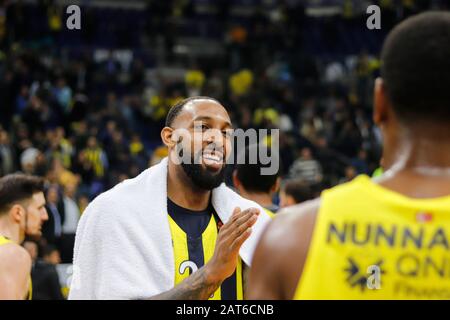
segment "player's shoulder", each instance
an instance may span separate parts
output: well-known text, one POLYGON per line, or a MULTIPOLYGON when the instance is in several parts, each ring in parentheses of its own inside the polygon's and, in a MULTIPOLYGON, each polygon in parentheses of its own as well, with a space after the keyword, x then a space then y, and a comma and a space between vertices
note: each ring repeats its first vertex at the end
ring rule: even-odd
POLYGON ((273 299, 289 299, 293 296, 305 262, 314 227, 315 221, 320 204, 320 198, 298 205, 281 210, 269 224, 262 236, 255 253, 253 269, 253 281, 254 289, 252 297, 258 299, 263 297, 269 297, 273 299), (261 294, 260 290, 265 290, 268 288, 260 283, 264 283, 272 289, 272 294, 261 294))
POLYGON ((266 229, 261 240, 261 246, 268 252, 275 254, 278 258, 283 259, 288 257, 292 257, 292 254, 301 252, 300 248, 306 243, 309 243, 314 227, 317 214, 320 207, 320 198, 287 208, 281 210, 276 216, 266 229))
POLYGON ((20 268, 29 269, 31 266, 31 257, 26 249, 19 245, 14 243, 9 243, 0 247, 0 260, 5 268, 11 267, 16 268, 22 269, 20 268))
POLYGON ((292 238, 292 235, 285 231, 291 231, 295 234, 303 235, 305 231, 311 228, 315 221, 318 212, 320 208, 321 198, 316 198, 316 199, 304 202, 300 204, 285 208, 279 211, 276 216, 270 227, 269 233, 272 233, 274 237, 288 237, 292 238))
POLYGON ((288 251, 292 250, 292 246, 296 247, 298 245, 298 241, 310 235, 314 226, 317 214, 320 208, 321 199, 319 198, 308 201, 301 204, 282 209, 277 214, 275 219, 270 224, 265 233, 265 237, 267 242, 281 250, 288 251))
POLYGON ((356 177, 352 180, 335 186, 329 189, 324 190, 322 193, 322 198, 331 199, 340 199, 346 202, 349 197, 354 197, 356 193, 358 196, 361 192, 365 192, 367 195, 367 191, 371 190, 373 183, 370 177, 366 175, 362 174, 356 177))

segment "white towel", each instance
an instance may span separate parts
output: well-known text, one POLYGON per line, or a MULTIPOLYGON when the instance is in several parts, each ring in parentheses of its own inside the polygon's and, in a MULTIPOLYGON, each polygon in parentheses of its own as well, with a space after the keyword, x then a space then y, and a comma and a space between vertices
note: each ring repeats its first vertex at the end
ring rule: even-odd
MULTIPOLYGON (((134 179, 127 180, 97 197, 87 208, 81 218, 77 229, 74 252, 74 266, 69 299, 137 299, 148 298, 168 290, 174 287, 174 258, 167 209, 167 173, 168 161, 166 157, 158 164, 146 170, 134 179)), ((250 265, 257 242, 270 218, 264 210, 256 203, 241 197, 224 184, 212 191, 212 204, 221 220, 226 223, 236 206, 244 210, 251 207, 259 208, 261 212, 250 236, 240 249, 240 256, 246 264, 250 265)))

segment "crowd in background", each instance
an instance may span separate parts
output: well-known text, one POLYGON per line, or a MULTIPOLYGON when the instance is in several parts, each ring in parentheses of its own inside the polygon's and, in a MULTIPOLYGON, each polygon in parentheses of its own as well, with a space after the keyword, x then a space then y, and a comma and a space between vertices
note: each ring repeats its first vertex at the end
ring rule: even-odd
MULTIPOLYGON (((78 220, 90 200, 121 181, 135 176, 168 154, 161 144, 159 134, 169 108, 182 98, 194 95, 207 95, 219 100, 229 111, 235 128, 280 128, 281 177, 295 190, 294 180, 301 181, 302 191, 316 197, 323 189, 351 180, 358 174, 372 174, 380 165, 381 138, 371 119, 373 81, 378 75, 380 62, 377 53, 361 47, 357 52, 343 56, 333 23, 339 21, 345 25, 359 23, 365 28, 364 16, 352 14, 350 1, 342 1, 342 14, 336 17, 316 18, 307 17, 305 1, 283 1, 269 11, 257 10, 242 24, 232 23, 232 1, 217 1, 218 10, 215 22, 223 32, 220 47, 223 54, 220 59, 196 57, 185 59, 176 55, 177 29, 173 21, 179 18, 196 15, 194 1, 152 1, 147 4, 144 15, 146 19, 144 41, 138 45, 150 51, 162 39, 164 55, 152 54, 150 59, 135 56, 126 64, 112 53, 116 48, 110 47, 105 59, 96 59, 94 46, 97 36, 92 29, 101 22, 92 18, 92 8, 86 8, 81 41, 89 43, 89 49, 72 55, 71 48, 62 44, 61 31, 64 27, 64 9, 52 1, 40 1, 33 5, 33 12, 46 18, 45 32, 34 35, 27 23, 27 4, 15 1, 0 1, 0 176, 19 171, 46 177, 48 184, 46 196, 49 221, 44 225, 43 252, 48 252, 48 246, 57 247, 62 262, 71 263, 74 236, 78 220), (315 19, 330 20, 321 29, 325 55, 310 55, 304 44, 306 25, 314 24, 315 19), (183 77, 171 80, 156 71, 156 81, 149 81, 149 70, 159 70, 169 65, 183 70, 183 77)), ((379 4, 386 10, 386 29, 374 32, 374 37, 383 36, 394 23, 417 11, 430 8, 437 1, 395 1, 379 0, 379 4)), ((119 39, 118 48, 134 45, 126 37, 133 29, 113 33, 119 39)), ((444 9, 445 2, 438 2, 444 9)))

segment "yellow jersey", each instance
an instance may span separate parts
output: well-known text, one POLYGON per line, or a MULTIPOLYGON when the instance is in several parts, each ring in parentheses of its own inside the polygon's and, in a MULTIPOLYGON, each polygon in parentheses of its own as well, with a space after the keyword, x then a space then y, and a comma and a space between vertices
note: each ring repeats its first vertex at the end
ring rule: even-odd
MULTIPOLYGON (((206 210, 201 212, 197 211, 193 211, 180 207, 168 199, 169 224, 170 226, 175 262, 175 286, 181 282, 191 274, 200 268, 210 260, 214 253, 219 227, 221 223, 211 206, 206 210)), ((222 284, 210 298, 210 300, 243 300, 243 294, 242 260, 238 258, 237 267, 233 275, 226 279, 222 284)))
POLYGON ((450 196, 428 199, 417 199, 407 197, 378 185, 364 175, 356 178, 352 181, 323 192, 314 230, 303 272, 293 299, 450 299, 450 196))
MULTIPOLYGON (((11 243, 13 243, 13 241, 5 237, 0 235, 0 246, 5 245, 11 243)), ((29 289, 27 298, 28 300, 32 300, 32 285, 31 274, 29 277, 29 289)))

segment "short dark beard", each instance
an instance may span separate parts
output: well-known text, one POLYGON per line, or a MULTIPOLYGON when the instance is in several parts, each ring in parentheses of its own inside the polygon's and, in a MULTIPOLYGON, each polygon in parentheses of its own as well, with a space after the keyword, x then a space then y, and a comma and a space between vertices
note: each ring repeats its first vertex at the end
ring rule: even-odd
MULTIPOLYGON (((225 180, 226 164, 218 173, 214 174, 210 173, 208 170, 202 167, 200 159, 202 155, 201 151, 197 156, 196 162, 193 154, 189 164, 181 161, 181 166, 186 174, 192 182, 194 186, 198 187, 200 189, 209 191, 219 186, 225 180)), ((178 155, 183 158, 183 151, 180 143, 177 146, 178 155)))
POLYGON ((224 181, 225 173, 225 166, 218 173, 214 174, 210 173, 207 169, 203 168, 201 164, 196 164, 192 163, 190 164, 182 163, 181 165, 183 169, 186 174, 190 179, 194 185, 200 189, 207 190, 211 190, 219 186, 224 181))

